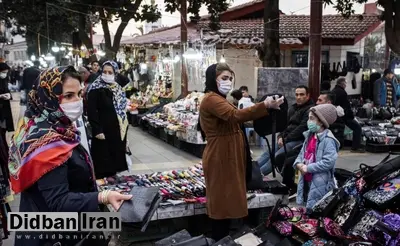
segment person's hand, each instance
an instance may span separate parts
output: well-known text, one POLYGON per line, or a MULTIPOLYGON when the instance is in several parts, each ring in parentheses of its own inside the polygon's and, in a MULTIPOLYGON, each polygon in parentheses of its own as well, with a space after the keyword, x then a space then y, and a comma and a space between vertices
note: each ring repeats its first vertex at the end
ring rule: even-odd
POLYGON ((6 94, 1 94, 0 97, 5 100, 10 100, 11 98, 11 97, 10 93, 4 93, 6 94))
POLYGON ((301 173, 302 175, 306 174, 304 172, 304 168, 302 168, 306 166, 302 163, 298 163, 296 166, 297 168, 301 173))
POLYGON ((282 138, 278 138, 278 146, 281 148, 283 145, 283 139, 282 138))
POLYGON ((118 210, 121 205, 123 201, 132 199, 132 195, 127 195, 119 194, 121 193, 114 191, 106 190, 101 192, 100 192, 98 196, 98 202, 102 204, 108 204, 112 205, 112 206, 115 211, 119 211, 118 210))
POLYGON ((132 195, 126 195, 120 194, 120 193, 115 191, 111 191, 108 196, 108 204, 112 205, 115 211, 119 211, 118 210, 124 201, 126 200, 130 200, 132 199, 132 195))
POLYGON ((95 137, 100 140, 105 140, 105 135, 102 133, 99 134, 95 136, 95 137))
POLYGON ((267 108, 276 109, 280 109, 280 105, 284 102, 284 98, 283 96, 279 98, 278 97, 277 95, 273 96, 273 97, 271 96, 267 97, 264 101, 264 103, 267 108))
POLYGON ((300 169, 300 171, 303 175, 307 173, 307 166, 303 164, 302 166, 301 164, 299 171, 300 169))

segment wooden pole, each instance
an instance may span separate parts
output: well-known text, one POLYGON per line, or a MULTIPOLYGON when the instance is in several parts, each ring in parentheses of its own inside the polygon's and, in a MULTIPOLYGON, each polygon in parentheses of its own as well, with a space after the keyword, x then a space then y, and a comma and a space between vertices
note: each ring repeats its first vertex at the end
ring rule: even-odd
POLYGON ((186 46, 188 40, 187 27, 187 4, 186 0, 181 0, 181 58, 181 95, 185 97, 188 93, 188 80, 186 68, 185 63, 185 59, 183 55, 185 51, 185 44, 186 46))
POLYGON ((40 40, 40 33, 38 33, 37 36, 37 43, 38 53, 38 57, 42 56, 41 55, 40 40))
POLYGON ((321 0, 311 0, 310 26, 309 45, 309 86, 312 98, 316 101, 320 93, 320 87, 321 57, 322 35, 322 22, 323 4, 321 0))

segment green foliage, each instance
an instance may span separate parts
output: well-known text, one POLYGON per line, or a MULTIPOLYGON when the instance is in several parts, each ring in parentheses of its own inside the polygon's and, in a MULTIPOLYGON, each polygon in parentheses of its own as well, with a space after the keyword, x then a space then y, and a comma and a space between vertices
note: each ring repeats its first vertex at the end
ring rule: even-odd
POLYGON ((333 5, 336 10, 340 13, 347 17, 355 13, 354 10, 354 4, 356 3, 361 4, 366 3, 369 1, 367 0, 323 0, 326 6, 327 5, 333 5))
MULTIPOLYGON (((201 6, 206 6, 210 17, 210 27, 212 30, 216 30, 220 27, 219 22, 219 14, 224 11, 227 10, 230 5, 233 1, 231 0, 188 0, 188 14, 193 15, 190 17, 192 21, 197 21, 201 18, 199 14, 201 6)), ((165 10, 170 13, 173 13, 180 10, 180 0, 164 0, 166 6, 165 10)))

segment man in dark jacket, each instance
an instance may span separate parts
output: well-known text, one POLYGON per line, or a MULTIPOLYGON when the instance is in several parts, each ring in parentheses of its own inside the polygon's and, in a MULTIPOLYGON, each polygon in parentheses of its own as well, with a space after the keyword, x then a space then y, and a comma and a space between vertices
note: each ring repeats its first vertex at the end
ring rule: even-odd
MULTIPOLYGON (((275 148, 275 156, 284 153, 285 149, 283 145, 285 143, 287 150, 291 149, 298 145, 302 144, 304 140, 303 132, 307 131, 307 125, 309 110, 313 105, 314 107, 314 103, 310 97, 309 90, 307 86, 298 86, 295 91, 296 97, 296 103, 289 108, 288 113, 288 125, 286 129, 278 135, 277 140, 277 144, 275 148)), ((272 170, 272 166, 270 160, 270 154, 268 150, 262 154, 258 160, 258 162, 261 171, 264 175, 268 175, 272 170)))
POLYGON ((396 87, 397 83, 395 81, 394 74, 390 69, 386 69, 384 72, 384 76, 381 78, 375 81, 374 86, 374 106, 377 107, 395 107, 397 102, 396 93, 396 87))
POLYGON ((362 129, 358 122, 354 119, 354 115, 349 101, 347 93, 345 89, 347 85, 346 78, 342 77, 337 80, 337 83, 335 87, 332 91, 335 95, 336 99, 335 100, 334 105, 342 107, 344 111, 344 115, 342 118, 346 126, 347 126, 353 131, 352 152, 365 152, 361 147, 362 129))
MULTIPOLYGON (((338 117, 336 121, 332 124, 331 124, 329 128, 335 137, 340 143, 340 148, 342 148, 344 144, 344 135, 345 125, 344 121, 342 117, 338 117)), ((322 91, 318 99, 316 104, 318 105, 323 104, 332 104, 334 105, 336 99, 334 94, 332 92, 328 91, 322 91)))
POLYGON ((100 65, 98 61, 93 61, 91 64, 91 74, 87 80, 87 83, 90 84, 96 80, 101 74, 100 65))

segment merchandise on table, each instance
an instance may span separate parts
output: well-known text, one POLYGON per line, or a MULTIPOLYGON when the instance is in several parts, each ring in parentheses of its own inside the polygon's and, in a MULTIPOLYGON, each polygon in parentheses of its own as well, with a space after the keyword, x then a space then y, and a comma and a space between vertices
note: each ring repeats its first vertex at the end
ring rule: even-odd
POLYGON ((199 115, 198 110, 199 106, 204 95, 203 93, 193 92, 183 99, 179 100, 175 102, 164 105, 163 109, 163 113, 150 113, 145 115, 142 119, 149 122, 149 124, 157 128, 164 128, 166 133, 170 135, 176 135, 178 139, 189 143, 198 144, 205 144, 201 136, 201 134, 197 129, 198 119, 199 115))
POLYGON ((277 204, 276 215, 271 217, 267 224, 270 225, 283 236, 300 241, 306 245, 325 245, 323 242, 331 241, 335 245, 361 245, 356 243, 366 242, 370 245, 387 245, 391 246, 400 245, 400 172, 398 168, 400 165, 400 157, 395 158, 381 163, 374 167, 368 167, 361 164, 361 170, 356 172, 353 177, 348 180, 343 187, 334 190, 325 195, 321 200, 316 203, 311 212, 307 213, 300 208, 289 207, 277 204), (320 243, 315 242, 317 239, 320 243))
POLYGON ((160 193, 165 203, 168 200, 181 200, 188 203, 205 203, 205 183, 201 163, 185 170, 177 171, 176 170, 163 172, 157 172, 152 174, 112 177, 107 178, 105 184, 101 185, 100 190, 108 189, 118 191, 127 195, 134 186, 146 187, 160 187, 160 193))

